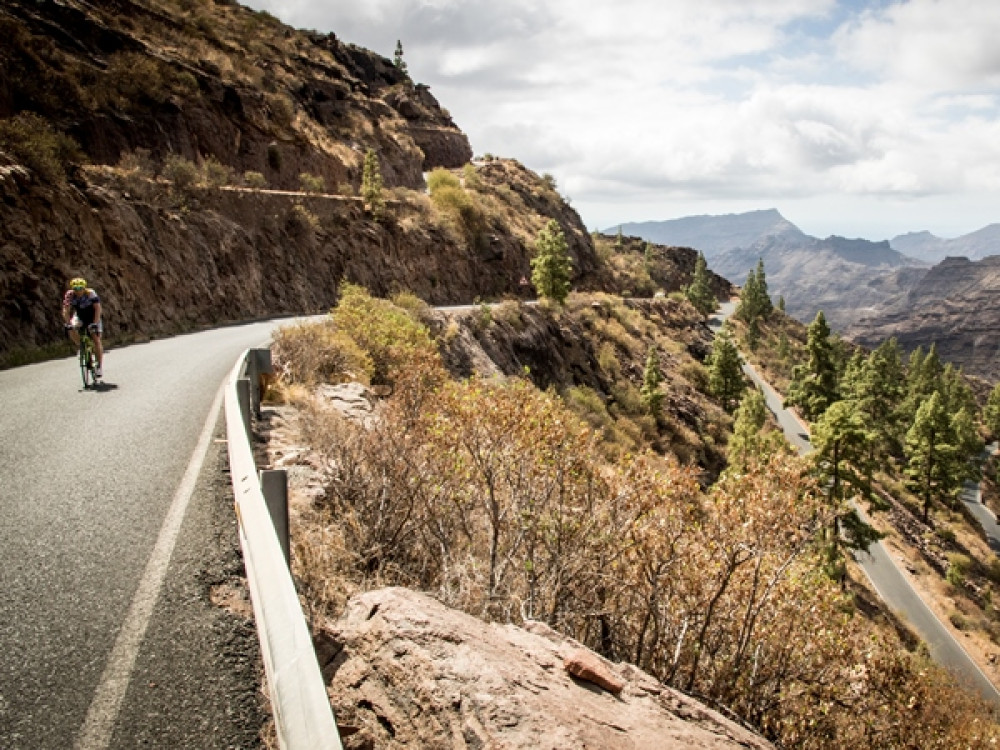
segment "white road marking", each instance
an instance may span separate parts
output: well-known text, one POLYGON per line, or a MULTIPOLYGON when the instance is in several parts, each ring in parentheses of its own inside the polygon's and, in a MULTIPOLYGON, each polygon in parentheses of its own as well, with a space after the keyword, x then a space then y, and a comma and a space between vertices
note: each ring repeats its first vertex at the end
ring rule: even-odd
POLYGON ((155 545, 101 678, 79 735, 74 745, 75 750, 104 750, 110 743, 115 725, 148 624, 163 584, 189 502, 192 496, 212 438, 223 399, 225 382, 220 387, 211 406, 197 444, 168 510, 155 545))

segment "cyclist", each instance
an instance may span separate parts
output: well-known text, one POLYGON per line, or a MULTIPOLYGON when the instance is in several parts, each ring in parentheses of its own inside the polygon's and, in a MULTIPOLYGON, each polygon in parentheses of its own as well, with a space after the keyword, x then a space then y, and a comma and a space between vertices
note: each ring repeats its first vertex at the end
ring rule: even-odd
POLYGON ((102 312, 100 298, 94 290, 87 287, 86 281, 82 278, 73 278, 63 299, 62 311, 66 330, 78 348, 80 344, 80 337, 76 330, 82 326, 86 326, 92 338, 97 361, 95 377, 102 378, 103 352, 101 334, 103 329, 101 319, 102 312))

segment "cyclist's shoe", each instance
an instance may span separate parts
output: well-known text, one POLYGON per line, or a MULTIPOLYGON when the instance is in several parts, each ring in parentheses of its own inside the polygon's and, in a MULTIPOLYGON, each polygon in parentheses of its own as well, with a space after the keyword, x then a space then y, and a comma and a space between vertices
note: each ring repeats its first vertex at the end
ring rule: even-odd
POLYGON ((102 378, 103 376, 102 368, 99 364, 95 369, 94 373, 96 378, 102 378))

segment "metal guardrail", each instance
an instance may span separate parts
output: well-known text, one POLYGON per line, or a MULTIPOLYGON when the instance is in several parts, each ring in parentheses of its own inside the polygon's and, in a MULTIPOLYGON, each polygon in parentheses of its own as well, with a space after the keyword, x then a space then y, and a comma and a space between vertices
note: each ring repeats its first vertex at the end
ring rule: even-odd
MULTIPOLYGON (((247 350, 236 363, 226 387, 225 408, 229 460, 242 548, 279 744, 283 750, 342 750, 339 734, 311 639, 288 566, 287 515, 284 534, 280 538, 267 506, 250 444, 251 414, 259 408, 259 372, 270 372, 270 350, 247 350)), ((284 485, 282 479, 278 495, 282 494, 284 485)))

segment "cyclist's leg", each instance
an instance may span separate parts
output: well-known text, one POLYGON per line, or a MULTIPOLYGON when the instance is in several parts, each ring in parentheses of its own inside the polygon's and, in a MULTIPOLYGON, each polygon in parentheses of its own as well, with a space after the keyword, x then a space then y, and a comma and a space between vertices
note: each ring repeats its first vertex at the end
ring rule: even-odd
POLYGON ((103 354, 102 331, 99 323, 99 328, 95 331, 91 332, 91 337, 93 341, 95 353, 97 361, 97 365, 100 369, 103 365, 103 354))

